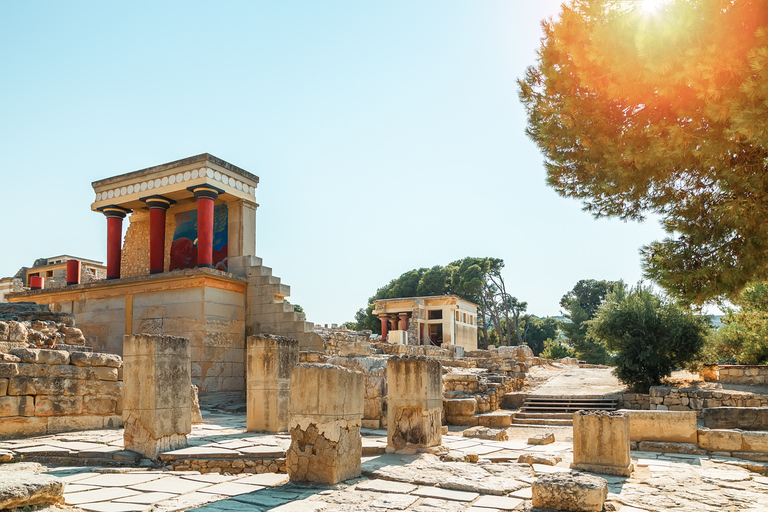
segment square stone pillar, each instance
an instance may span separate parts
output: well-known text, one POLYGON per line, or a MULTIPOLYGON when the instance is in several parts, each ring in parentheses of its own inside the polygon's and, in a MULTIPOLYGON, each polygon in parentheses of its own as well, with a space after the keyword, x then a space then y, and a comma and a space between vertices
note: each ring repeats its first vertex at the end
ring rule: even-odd
POLYGON ((438 360, 419 356, 405 356, 390 357, 387 366, 388 403, 387 416, 388 451, 397 451, 409 447, 429 447, 441 445, 443 397, 442 366, 438 360))
POLYGON ((156 461, 160 453, 187 446, 187 436, 191 431, 191 367, 190 344, 188 339, 174 336, 140 334, 125 336, 123 344, 124 382, 123 411, 125 449, 137 452, 156 461))
POLYGON ((288 430, 290 421, 289 403, 290 399, 290 378, 292 369, 299 361, 299 341, 292 338, 273 335, 262 334, 247 337, 247 346, 246 386, 247 392, 247 431, 279 432, 288 430))
POLYGON ((586 410, 573 413, 573 461, 571 468, 602 474, 629 476, 633 469, 630 457, 630 421, 627 412, 586 410))
POLYGON ((362 449, 360 427, 364 409, 364 374, 341 367, 327 364, 299 364, 292 369, 290 382, 291 444, 286 456, 286 464, 291 481, 319 483, 329 485, 360 476, 362 449))

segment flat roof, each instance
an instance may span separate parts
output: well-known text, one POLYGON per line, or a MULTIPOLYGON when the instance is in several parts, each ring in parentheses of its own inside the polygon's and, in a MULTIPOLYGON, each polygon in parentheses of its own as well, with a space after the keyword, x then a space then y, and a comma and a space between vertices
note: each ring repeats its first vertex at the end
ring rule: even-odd
POLYGON ((460 301, 476 306, 478 305, 468 300, 463 299, 457 295, 453 294, 449 294, 447 295, 419 296, 417 297, 408 297, 385 299, 375 299, 373 303, 384 302, 395 302, 412 300, 413 301, 420 299, 425 300, 433 299, 450 298, 454 298, 460 301))

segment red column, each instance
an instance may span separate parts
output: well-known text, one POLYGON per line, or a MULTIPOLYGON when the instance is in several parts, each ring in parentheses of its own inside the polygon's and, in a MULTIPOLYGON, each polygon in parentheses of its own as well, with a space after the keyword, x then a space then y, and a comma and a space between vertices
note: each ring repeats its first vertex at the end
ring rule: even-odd
POLYGON ((67 285, 74 285, 80 283, 81 262, 77 260, 67 260, 66 267, 66 275, 67 285))
POLYGON ((391 325, 391 329, 394 330, 398 330, 398 320, 397 316, 394 316, 390 318, 391 325))
POLYGON ((382 341, 386 341, 388 328, 388 324, 389 318, 385 315, 380 315, 379 318, 381 322, 382 340, 382 341))
POLYGON ((150 211, 150 237, 149 241, 150 263, 150 274, 164 273, 165 238, 166 216, 166 211, 174 201, 161 196, 153 196, 141 199, 148 205, 150 211))
POLYGON ((101 209, 102 213, 107 217, 107 279, 120 279, 122 233, 122 222, 129 210, 114 206, 108 206, 101 209))
POLYGON ((197 267, 212 268, 213 250, 213 229, 214 207, 214 200, 218 197, 219 191, 213 188, 206 186, 194 187, 193 191, 197 200, 197 211, 198 243, 197 248, 198 262, 197 267))
POLYGON ((408 313, 399 313, 400 321, 400 326, 401 330, 407 331, 408 329, 408 313))

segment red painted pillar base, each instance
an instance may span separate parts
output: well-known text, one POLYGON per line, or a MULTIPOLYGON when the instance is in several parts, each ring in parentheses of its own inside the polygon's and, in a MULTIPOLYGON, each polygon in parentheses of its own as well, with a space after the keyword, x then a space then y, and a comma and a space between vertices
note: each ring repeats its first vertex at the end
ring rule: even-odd
POLYGON ((220 192, 219 190, 208 186, 199 186, 190 188, 194 193, 197 200, 197 206, 198 242, 197 249, 198 261, 197 268, 213 268, 213 234, 214 202, 220 192))
POLYGON ((150 232, 149 241, 150 263, 150 274, 163 273, 165 268, 165 244, 166 222, 166 210, 176 201, 157 195, 141 199, 148 205, 150 212, 150 232))
POLYGON ((71 285, 80 284, 81 262, 77 260, 67 260, 66 267, 66 273, 67 285, 71 285))

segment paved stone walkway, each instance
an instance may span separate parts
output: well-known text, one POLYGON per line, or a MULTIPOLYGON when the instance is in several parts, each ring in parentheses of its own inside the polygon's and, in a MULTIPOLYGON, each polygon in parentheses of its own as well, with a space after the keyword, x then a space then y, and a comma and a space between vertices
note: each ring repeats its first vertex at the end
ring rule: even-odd
POLYGON ((599 396, 622 392, 625 387, 612 373, 612 368, 574 368, 559 373, 531 391, 528 395, 559 396, 599 396))
MULTIPOLYGON (((190 509, 206 512, 316 511, 335 512, 404 510, 422 512, 489 512, 507 510, 531 510, 531 484, 537 477, 549 472, 569 472, 573 445, 564 441, 537 447, 518 439, 503 442, 461 437, 457 431, 443 437, 443 445, 453 457, 472 452, 479 456, 479 463, 445 461, 434 455, 404 455, 379 453, 386 443, 386 432, 363 430, 365 446, 378 454, 363 457, 363 477, 331 487, 295 485, 289 482, 286 474, 273 473, 233 475, 192 471, 170 471, 149 467, 102 467, 47 464, 46 472, 61 477, 66 481, 65 498, 67 504, 92 512, 171 512, 190 509), (553 466, 541 464, 519 464, 515 462, 522 453, 560 456, 562 461, 553 466)), ((631 452, 636 470, 630 478, 605 476, 610 488, 609 501, 615 509, 624 512, 653 511, 768 511, 768 478, 744 468, 756 464, 729 458, 641 452, 631 452)), ((206 425, 194 425, 188 450, 204 452, 210 449, 241 450, 250 446, 287 447, 288 437, 245 433, 245 415, 205 414, 206 425)), ((16 453, 25 448, 43 447, 64 449, 74 458, 98 445, 122 449, 122 430, 115 429, 55 435, 0 443, 0 448, 16 453)))

